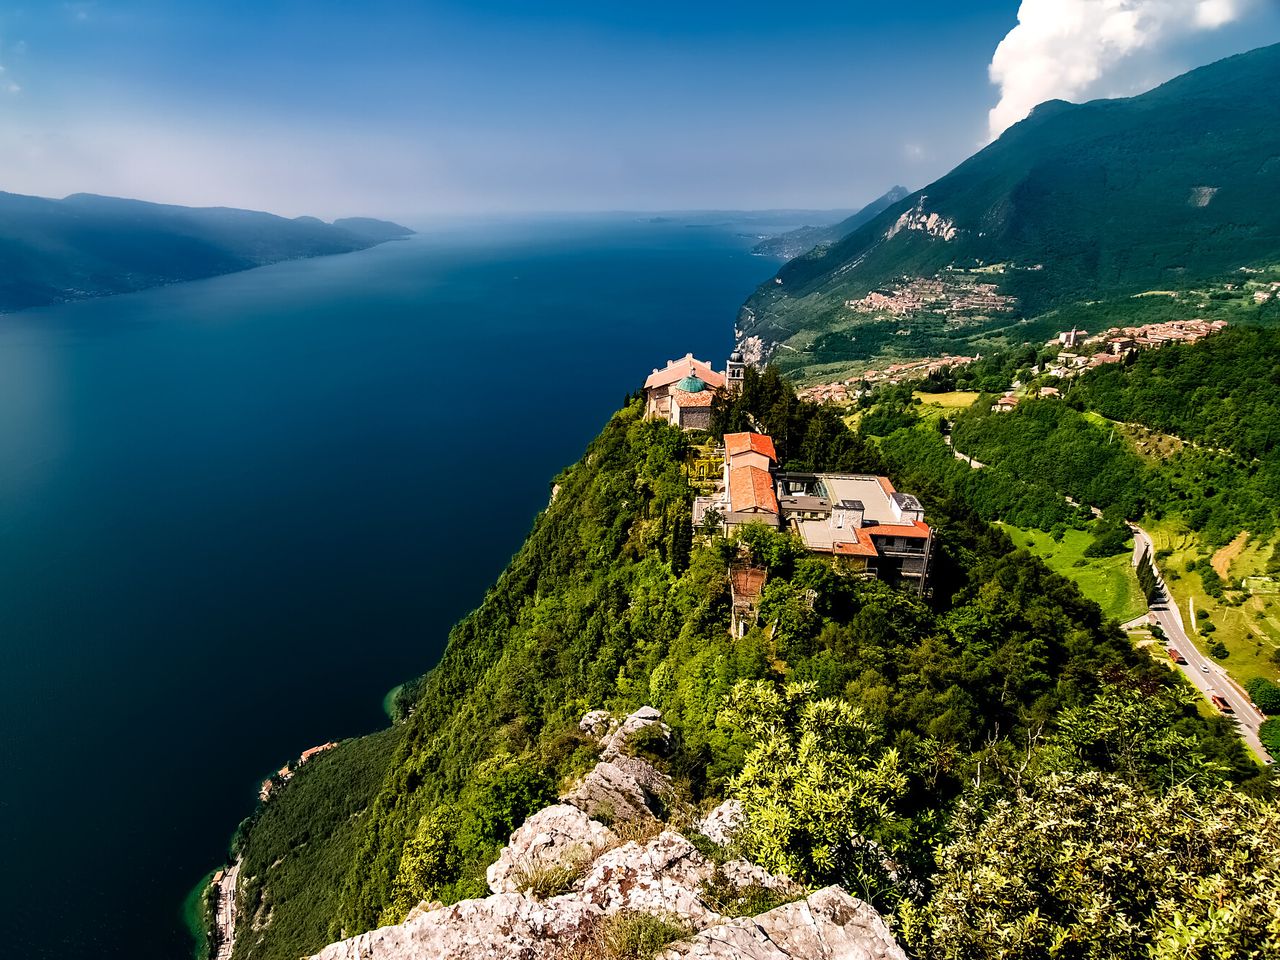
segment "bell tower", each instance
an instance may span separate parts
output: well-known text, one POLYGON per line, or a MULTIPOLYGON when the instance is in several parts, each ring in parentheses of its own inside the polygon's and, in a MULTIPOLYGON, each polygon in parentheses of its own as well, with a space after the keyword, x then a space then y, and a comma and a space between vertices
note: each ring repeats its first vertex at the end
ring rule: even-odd
POLYGON ((730 395, 737 395, 742 389, 746 365, 740 352, 735 350, 730 356, 726 366, 726 389, 730 395))

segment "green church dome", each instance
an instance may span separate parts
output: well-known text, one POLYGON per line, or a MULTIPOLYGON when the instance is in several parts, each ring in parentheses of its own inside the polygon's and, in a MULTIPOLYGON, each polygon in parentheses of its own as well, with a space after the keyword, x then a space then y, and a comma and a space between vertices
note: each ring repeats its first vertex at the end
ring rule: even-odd
POLYGON ((676 388, 687 393, 698 393, 707 389, 707 385, 702 379, 692 374, 675 383, 676 388))

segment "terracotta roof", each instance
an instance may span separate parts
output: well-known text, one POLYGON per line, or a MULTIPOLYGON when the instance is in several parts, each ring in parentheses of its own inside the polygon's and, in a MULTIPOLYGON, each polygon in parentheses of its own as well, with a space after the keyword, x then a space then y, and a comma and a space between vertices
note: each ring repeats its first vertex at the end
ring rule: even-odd
POLYGON ((732 592, 735 599, 751 602, 759 598, 767 576, 767 569, 753 567, 735 567, 730 571, 732 592))
POLYGON ((706 363, 693 357, 691 353, 682 358, 672 361, 664 368, 653 372, 645 381, 644 389, 667 387, 691 375, 696 376, 713 389, 723 388, 725 384, 724 376, 714 370, 706 363))
POLYGON ((714 395, 708 391, 703 391, 692 393, 677 389, 672 389, 670 395, 673 401, 679 406, 684 408, 695 407, 711 407, 714 395))
POLYGON ((891 496, 897 492, 896 489, 892 483, 887 477, 877 476, 876 479, 881 488, 887 496, 891 496))
POLYGON ((729 479, 730 509, 734 512, 756 510, 775 514, 779 514, 779 507, 772 478, 768 472, 756 466, 744 466, 731 469, 729 479))
POLYGON ((850 530, 849 535, 853 537, 853 541, 834 541, 833 546, 833 553, 842 556, 855 556, 874 557, 878 556, 878 551, 872 542, 868 539, 859 538, 856 530, 850 530))
POLYGON ((771 437, 760 433, 744 432, 745 433, 725 434, 724 439, 727 455, 731 458, 742 453, 753 452, 764 455, 776 462, 777 458, 775 447, 771 437))
POLYGON ((899 524, 880 524, 864 529, 873 536, 894 536, 907 538, 926 539, 931 535, 930 527, 922 521, 913 521, 911 525, 899 524))

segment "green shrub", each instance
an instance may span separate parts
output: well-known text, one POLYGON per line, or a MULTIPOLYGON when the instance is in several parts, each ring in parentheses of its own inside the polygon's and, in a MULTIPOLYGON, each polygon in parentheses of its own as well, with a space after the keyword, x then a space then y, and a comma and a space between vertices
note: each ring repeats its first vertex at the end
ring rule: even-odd
POLYGON ((1223 583, 1221 578, 1211 566, 1205 564, 1201 566, 1200 573, 1203 586, 1206 594, 1216 599, 1221 599, 1223 595, 1223 583))
POLYGON ((1259 729, 1259 738, 1268 751, 1273 755, 1280 755, 1280 718, 1270 718, 1262 723, 1259 729))
POLYGON ((624 911, 609 918, 604 923, 599 940, 605 960, 651 960, 667 946, 690 935, 691 929, 682 923, 645 913, 624 911))
POLYGON ((1215 659, 1224 660, 1228 658, 1230 652, 1220 640, 1216 640, 1209 646, 1208 651, 1215 659))
POLYGON ((1245 686, 1254 704, 1266 714, 1280 714, 1280 686, 1269 679, 1261 677, 1257 677, 1248 681, 1245 686))

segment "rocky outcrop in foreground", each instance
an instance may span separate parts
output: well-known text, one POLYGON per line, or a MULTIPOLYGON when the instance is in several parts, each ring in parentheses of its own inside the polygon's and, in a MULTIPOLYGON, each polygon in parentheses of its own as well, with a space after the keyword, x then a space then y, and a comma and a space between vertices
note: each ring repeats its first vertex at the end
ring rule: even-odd
MULTIPOLYGON (((628 752, 628 744, 642 729, 651 742, 669 735, 657 711, 646 707, 617 723, 599 710, 585 716, 581 728, 601 742, 601 762, 561 798, 562 802, 539 811, 518 828, 486 876, 492 895, 444 907, 423 904, 402 924, 382 928, 327 946, 313 960, 606 960, 619 955, 617 943, 627 930, 658 923, 672 942, 657 955, 664 960, 711 958, 728 960, 906 960, 880 916, 870 906, 834 886, 809 894, 788 878, 776 876, 747 861, 709 857, 659 816, 670 781, 648 762, 628 752), (748 917, 737 915, 746 903, 775 906, 748 917)), ((695 831, 723 847, 743 820, 741 807, 730 801, 693 826, 695 831)))

